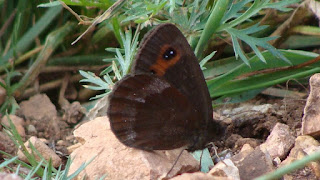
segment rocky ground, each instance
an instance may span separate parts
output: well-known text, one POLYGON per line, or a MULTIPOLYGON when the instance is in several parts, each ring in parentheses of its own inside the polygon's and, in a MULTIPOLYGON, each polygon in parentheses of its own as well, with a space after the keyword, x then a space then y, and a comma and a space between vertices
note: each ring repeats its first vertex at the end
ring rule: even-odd
MULTIPOLYGON (((59 112, 46 95, 40 94, 20 103, 20 108, 17 114, 9 116, 28 147, 28 139, 42 155, 46 159, 52 158, 53 166, 57 167, 66 160, 69 154, 75 159, 71 166, 70 173, 74 172, 82 163, 93 160, 78 178, 85 176, 92 180, 107 174, 106 179, 157 179, 161 177, 167 179, 173 177, 172 179, 213 179, 214 177, 234 179, 252 179, 259 176, 284 166, 315 152, 320 150, 320 145, 317 139, 320 132, 319 119, 320 112, 318 108, 320 104, 319 96, 320 92, 320 74, 316 74, 310 80, 311 89, 309 97, 298 96, 287 98, 270 98, 270 96, 260 96, 246 103, 227 105, 220 108, 215 108, 214 117, 229 124, 227 136, 223 139, 214 143, 217 147, 218 152, 228 152, 221 156, 224 162, 219 162, 207 173, 199 172, 199 163, 185 150, 171 172, 166 176, 181 150, 159 151, 147 152, 126 147, 117 140, 111 131, 107 117, 98 117, 90 121, 82 121, 85 112, 78 102, 71 104, 67 103, 59 112)), ((320 166, 319 162, 313 162, 302 168, 284 176, 284 179, 320 179, 320 166)), ((27 161, 23 154, 19 151, 3 129, 0 133, 0 150, 4 151, 13 155, 18 155, 19 159, 27 161)), ((7 118, 2 116, 1 124, 9 125, 7 118)), ((211 155, 215 154, 213 148, 209 148, 211 155)))

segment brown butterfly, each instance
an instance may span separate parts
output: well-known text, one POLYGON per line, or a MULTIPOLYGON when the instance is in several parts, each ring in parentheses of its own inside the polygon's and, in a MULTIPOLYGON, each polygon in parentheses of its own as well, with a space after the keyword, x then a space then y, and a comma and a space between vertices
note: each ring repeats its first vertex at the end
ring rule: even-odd
POLYGON ((152 30, 144 37, 137 54, 131 73, 115 84, 113 89, 109 96, 109 105, 107 111, 110 121, 112 130, 118 139, 127 146, 145 150, 168 150, 182 147, 186 147, 188 151, 193 151, 203 149, 208 142, 222 137, 225 130, 224 126, 213 120, 211 100, 202 71, 194 54, 186 39, 177 27, 172 24, 161 24, 152 30))

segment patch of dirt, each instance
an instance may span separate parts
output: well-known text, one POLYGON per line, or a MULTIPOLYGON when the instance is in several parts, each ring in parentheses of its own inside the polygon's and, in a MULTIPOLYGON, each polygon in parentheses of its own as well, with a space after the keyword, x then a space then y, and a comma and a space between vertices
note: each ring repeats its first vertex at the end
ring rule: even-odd
POLYGON ((44 142, 58 154, 64 156, 70 154, 66 148, 78 142, 73 135, 74 125, 80 121, 84 115, 83 109, 78 102, 70 104, 64 106, 64 110, 57 111, 55 106, 45 94, 39 94, 30 98, 29 100, 23 101, 20 104, 20 108, 17 113, 18 116, 24 118, 25 122, 26 136, 22 138, 26 140, 33 136, 40 138, 42 138, 44 142))
MULTIPOLYGON (((257 96, 256 98, 248 102, 236 104, 228 105, 223 106, 225 107, 214 109, 217 113, 221 115, 221 119, 227 118, 231 118, 233 122, 228 128, 229 133, 226 138, 227 139, 214 143, 218 145, 219 151, 230 148, 235 153, 239 152, 243 144, 248 143, 253 147, 255 147, 264 142, 269 135, 272 129, 276 123, 280 123, 287 124, 294 135, 296 136, 300 135, 301 125, 301 120, 303 116, 303 111, 306 103, 306 99, 302 100, 292 99, 271 99, 266 96, 257 96), (248 106, 252 109, 254 106, 265 105, 270 103, 269 109, 265 112, 261 112, 253 110, 248 110, 237 112, 233 115, 224 114, 225 110, 228 109, 233 110, 237 108, 245 106, 248 106)), ((229 113, 231 112, 227 111, 229 113)))

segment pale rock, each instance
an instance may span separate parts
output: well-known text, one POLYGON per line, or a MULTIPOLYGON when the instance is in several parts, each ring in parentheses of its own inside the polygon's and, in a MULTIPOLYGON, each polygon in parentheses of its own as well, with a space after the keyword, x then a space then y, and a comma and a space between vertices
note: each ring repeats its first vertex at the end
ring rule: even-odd
POLYGON ((299 136, 295 139, 295 143, 294 146, 290 152, 289 157, 297 158, 297 153, 302 150, 303 151, 306 153, 305 150, 311 147, 316 147, 320 146, 320 143, 312 137, 310 136, 305 135, 303 136, 299 136))
MULTIPOLYGON (((16 153, 17 149, 16 145, 15 144, 11 139, 6 133, 0 131, 0 150, 10 154, 13 155, 16 153)), ((0 158, 1 160, 1 155, 0 158)))
POLYGON ((281 163, 281 159, 278 157, 274 158, 273 161, 274 165, 278 167, 281 163))
POLYGON ((320 125, 319 127, 320 121, 320 113, 319 109, 320 105, 320 73, 316 74, 314 74, 310 79, 310 93, 307 100, 306 105, 304 109, 304 115, 302 121, 301 135, 309 135, 315 137, 319 137, 320 135, 320 125))
POLYGON ((38 138, 39 140, 46 144, 49 144, 50 143, 47 139, 43 138, 38 138))
POLYGON ((10 173, 0 172, 0 179, 3 180, 24 180, 22 178, 17 175, 13 173, 10 173))
POLYGON ((61 146, 67 146, 67 142, 63 140, 58 140, 60 141, 57 141, 56 145, 61 146))
POLYGON ((293 176, 291 175, 286 174, 283 176, 283 180, 293 180, 293 176))
MULTIPOLYGON (((72 152, 70 156, 74 159, 70 169, 69 174, 73 173, 80 167, 82 163, 88 162, 93 159, 93 161, 80 173, 76 179, 81 179, 85 176, 89 179, 96 179, 106 175, 105 179, 132 179, 130 180, 139 179, 157 179, 167 174, 182 150, 178 149, 167 151, 151 151, 149 152, 128 147, 119 142, 111 130, 108 118, 106 117, 100 117, 83 124, 79 128, 74 131, 74 135, 83 145, 72 152)), ((199 162, 193 158, 191 154, 186 151, 184 151, 168 177, 172 177, 183 172, 196 172, 199 168, 199 162)))
POLYGON ((273 106, 270 104, 257 105, 247 104, 244 103, 241 107, 234 108, 230 109, 224 109, 222 113, 223 114, 229 114, 236 115, 240 113, 242 113, 244 112, 249 113, 245 115, 251 115, 253 113, 259 112, 264 114, 271 110, 273 106))
POLYGON ((222 163, 221 161, 212 168, 208 174, 212 174, 210 175, 217 177, 221 177, 234 180, 240 180, 239 170, 238 169, 230 159, 226 159, 225 161, 224 159, 222 163))
POLYGON ((244 144, 241 149, 240 152, 241 153, 247 153, 247 154, 255 150, 254 149, 250 144, 244 144))
POLYGON ((251 138, 239 138, 235 143, 235 147, 241 147, 245 144, 249 144, 250 146, 254 148, 258 146, 259 146, 260 143, 259 143, 257 139, 251 138))
MULTIPOLYGON (((282 162, 281 161, 280 167, 290 164, 295 161, 303 158, 308 155, 310 155, 316 152, 320 152, 320 143, 310 136, 305 135, 303 136, 298 136, 295 141, 295 145, 290 152, 290 153, 286 159, 282 162)), ((312 171, 314 176, 318 178, 316 179, 320 179, 320 166, 319 162, 316 162, 314 161, 307 164, 307 165, 312 171)))
POLYGON ((62 119, 68 123, 69 124, 75 124, 79 122, 85 114, 86 113, 86 109, 83 107, 81 105, 78 101, 76 101, 72 103, 66 103, 63 105, 62 106, 62 110, 64 111, 62 119))
POLYGON ((266 114, 267 112, 274 111, 273 106, 274 105, 269 104, 257 105, 247 104, 245 103, 240 107, 228 109, 224 109, 222 112, 222 116, 226 115, 230 117, 234 120, 237 119, 250 119, 250 117, 253 117, 258 116, 261 114, 266 114))
POLYGON ((171 180, 233 180, 228 178, 222 177, 218 177, 207 174, 201 172, 198 172, 194 173, 185 173, 183 174, 170 179, 171 180))
POLYGON ((27 127, 28 136, 29 135, 36 135, 37 133, 37 131, 35 127, 31 124, 30 123, 27 127))
MULTIPOLYGON (((30 141, 35 148, 42 156, 42 157, 48 161, 51 157, 53 167, 58 167, 60 166, 62 162, 60 157, 51 149, 44 143, 36 137, 32 136, 24 145, 25 145, 29 153, 32 153, 32 151, 29 145, 29 143, 30 141)), ((19 159, 25 162, 28 162, 28 160, 21 150, 19 150, 17 155, 19 159)), ((42 159, 34 153, 35 155, 36 160, 39 161, 42 159)))
MULTIPOLYGON (((24 127, 25 123, 23 119, 15 115, 9 115, 9 118, 15 126, 17 131, 20 136, 24 138, 26 134, 25 131, 24 127)), ((1 123, 8 127, 10 127, 10 124, 7 116, 5 116, 1 119, 1 123)))
POLYGON ((251 180, 264 174, 271 172, 275 169, 273 165, 271 157, 266 150, 265 152, 258 147, 253 150, 252 152, 251 150, 241 152, 235 155, 231 158, 231 160, 238 169, 239 171, 240 179, 243 180, 251 180))
POLYGON ((37 136, 42 137, 54 139, 60 139, 61 134, 60 131, 62 124, 58 124, 59 120, 58 116, 57 115, 57 111, 55 107, 46 94, 38 94, 28 99, 30 100, 23 101, 19 104, 20 108, 17 113, 26 119, 27 122, 31 122, 34 126, 35 127, 37 132, 38 132, 37 136))
POLYGON ((78 143, 67 147, 68 154, 71 154, 73 151, 82 146, 82 144, 80 143, 78 143))
POLYGON ((288 156, 287 158, 280 163, 279 167, 284 167, 282 166, 288 165, 297 160, 297 158, 288 156))
POLYGON ((68 135, 68 137, 67 135, 65 139, 67 140, 65 141, 71 141, 75 139, 76 138, 72 135, 68 135))
POLYGON ((285 157, 293 146, 295 141, 294 137, 290 132, 289 126, 284 124, 278 123, 274 126, 274 127, 267 139, 264 143, 260 145, 260 148, 265 150, 269 153, 272 158, 273 159, 277 157, 281 159, 285 158, 285 157))
POLYGON ((26 118, 27 119, 37 120, 40 121, 46 119, 51 119, 51 118, 56 116, 57 112, 56 108, 51 102, 47 95, 43 94, 38 94, 28 99, 30 100, 22 101, 20 104, 20 108, 19 112, 23 114, 26 118))

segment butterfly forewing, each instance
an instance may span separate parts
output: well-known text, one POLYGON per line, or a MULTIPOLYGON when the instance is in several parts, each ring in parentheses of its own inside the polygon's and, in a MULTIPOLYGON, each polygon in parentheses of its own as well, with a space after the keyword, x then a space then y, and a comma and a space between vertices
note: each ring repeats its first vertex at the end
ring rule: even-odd
POLYGON ((184 36, 178 28, 172 24, 162 24, 153 29, 144 39, 137 54, 135 63, 132 70, 134 74, 145 73, 151 73, 164 78, 167 81, 173 86, 177 88, 182 94, 186 96, 193 105, 193 108, 201 114, 201 116, 197 122, 203 128, 195 130, 202 135, 206 132, 206 126, 213 121, 212 116, 212 109, 211 100, 205 81, 203 74, 198 63, 198 61, 184 36))

